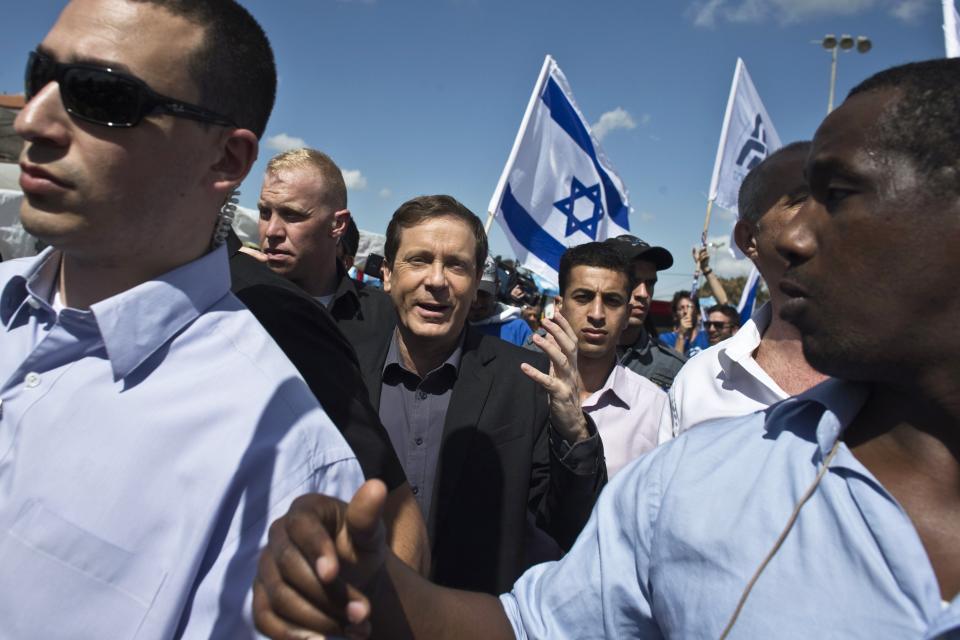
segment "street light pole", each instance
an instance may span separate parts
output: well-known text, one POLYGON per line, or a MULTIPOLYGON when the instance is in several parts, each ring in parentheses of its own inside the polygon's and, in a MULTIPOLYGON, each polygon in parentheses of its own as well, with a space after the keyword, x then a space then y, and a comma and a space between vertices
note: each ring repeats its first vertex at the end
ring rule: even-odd
POLYGON ((829 91, 827 112, 828 116, 832 111, 834 102, 838 55, 837 54, 839 48, 835 45, 832 49, 832 55, 831 70, 829 91))
POLYGON ((858 36, 855 38, 848 34, 844 34, 838 39, 832 34, 828 34, 821 40, 815 40, 810 42, 819 44, 826 50, 831 51, 831 69, 827 113, 828 115, 832 112, 834 103, 838 58, 838 50, 848 51, 856 47, 858 52, 864 54, 871 50, 872 46, 872 42, 867 36, 858 36))

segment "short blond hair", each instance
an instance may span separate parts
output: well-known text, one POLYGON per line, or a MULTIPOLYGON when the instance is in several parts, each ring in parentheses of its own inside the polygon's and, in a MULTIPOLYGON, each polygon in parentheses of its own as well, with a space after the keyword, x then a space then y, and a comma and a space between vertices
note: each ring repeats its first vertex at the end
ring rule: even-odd
POLYGON ((325 198, 325 203, 335 211, 347 209, 347 191, 342 172, 336 163, 326 154, 318 150, 307 148, 298 148, 282 152, 269 160, 266 169, 267 173, 275 175, 284 171, 311 169, 317 172, 324 186, 325 198))

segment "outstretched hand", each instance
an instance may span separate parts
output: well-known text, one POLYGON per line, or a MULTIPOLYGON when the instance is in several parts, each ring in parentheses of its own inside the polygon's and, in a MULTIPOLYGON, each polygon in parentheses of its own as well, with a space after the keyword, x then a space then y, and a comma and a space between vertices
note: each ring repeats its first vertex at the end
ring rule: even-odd
POLYGON ((288 513, 271 525, 268 544, 261 555, 253 591, 254 622, 261 632, 274 640, 310 637, 310 633, 342 634, 352 638, 369 637, 371 605, 366 595, 383 569, 388 550, 381 516, 386 496, 386 487, 378 480, 370 480, 362 486, 348 504, 331 497, 315 494, 301 496, 293 502, 288 513))
POLYGON ((577 363, 577 336, 565 318, 559 313, 555 313, 553 320, 544 318, 542 325, 548 333, 547 338, 534 333, 533 342, 546 353, 551 363, 548 375, 526 363, 521 364, 522 371, 546 390, 550 399, 551 421, 555 430, 568 442, 574 443, 591 437, 580 404, 580 396, 581 386, 577 363))

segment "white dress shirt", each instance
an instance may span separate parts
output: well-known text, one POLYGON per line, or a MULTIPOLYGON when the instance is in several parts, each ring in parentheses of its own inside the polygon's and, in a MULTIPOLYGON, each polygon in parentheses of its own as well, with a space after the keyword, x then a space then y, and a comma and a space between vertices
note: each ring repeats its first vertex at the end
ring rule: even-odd
POLYGON ((618 363, 608 377, 603 387, 592 394, 580 406, 594 421, 603 444, 608 476, 611 480, 627 463, 672 438, 672 424, 667 396, 661 389, 647 379, 618 363))
POLYGON ((669 393, 674 433, 678 434, 704 421, 717 418, 740 416, 764 409, 789 396, 759 365, 753 356, 772 318, 772 307, 766 302, 732 337, 709 348, 692 358, 681 368, 669 393))

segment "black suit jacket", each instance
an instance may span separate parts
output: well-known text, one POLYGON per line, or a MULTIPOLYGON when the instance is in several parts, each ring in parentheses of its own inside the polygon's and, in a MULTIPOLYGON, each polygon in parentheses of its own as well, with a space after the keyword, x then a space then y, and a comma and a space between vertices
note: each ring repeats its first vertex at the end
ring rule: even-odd
MULTIPOLYGON (((547 371, 547 358, 467 328, 459 371, 446 414, 431 512, 427 518, 432 550, 432 577, 438 584, 498 594, 509 589, 526 567, 525 550, 528 528, 528 512, 534 516, 537 526, 550 534, 565 550, 569 548, 585 524, 607 477, 600 444, 584 470, 573 471, 560 461, 550 446, 549 408, 546 393, 519 369, 522 361, 547 371)), ((394 328, 384 323, 374 339, 355 345, 373 406, 379 407, 383 368, 394 328)))
POLYGON ((297 369, 354 452, 366 477, 382 479, 391 491, 406 482, 406 477, 376 410, 372 407, 362 379, 356 354, 327 311, 305 292, 250 256, 239 251, 241 243, 232 232, 228 238, 232 291, 254 315, 297 369))

